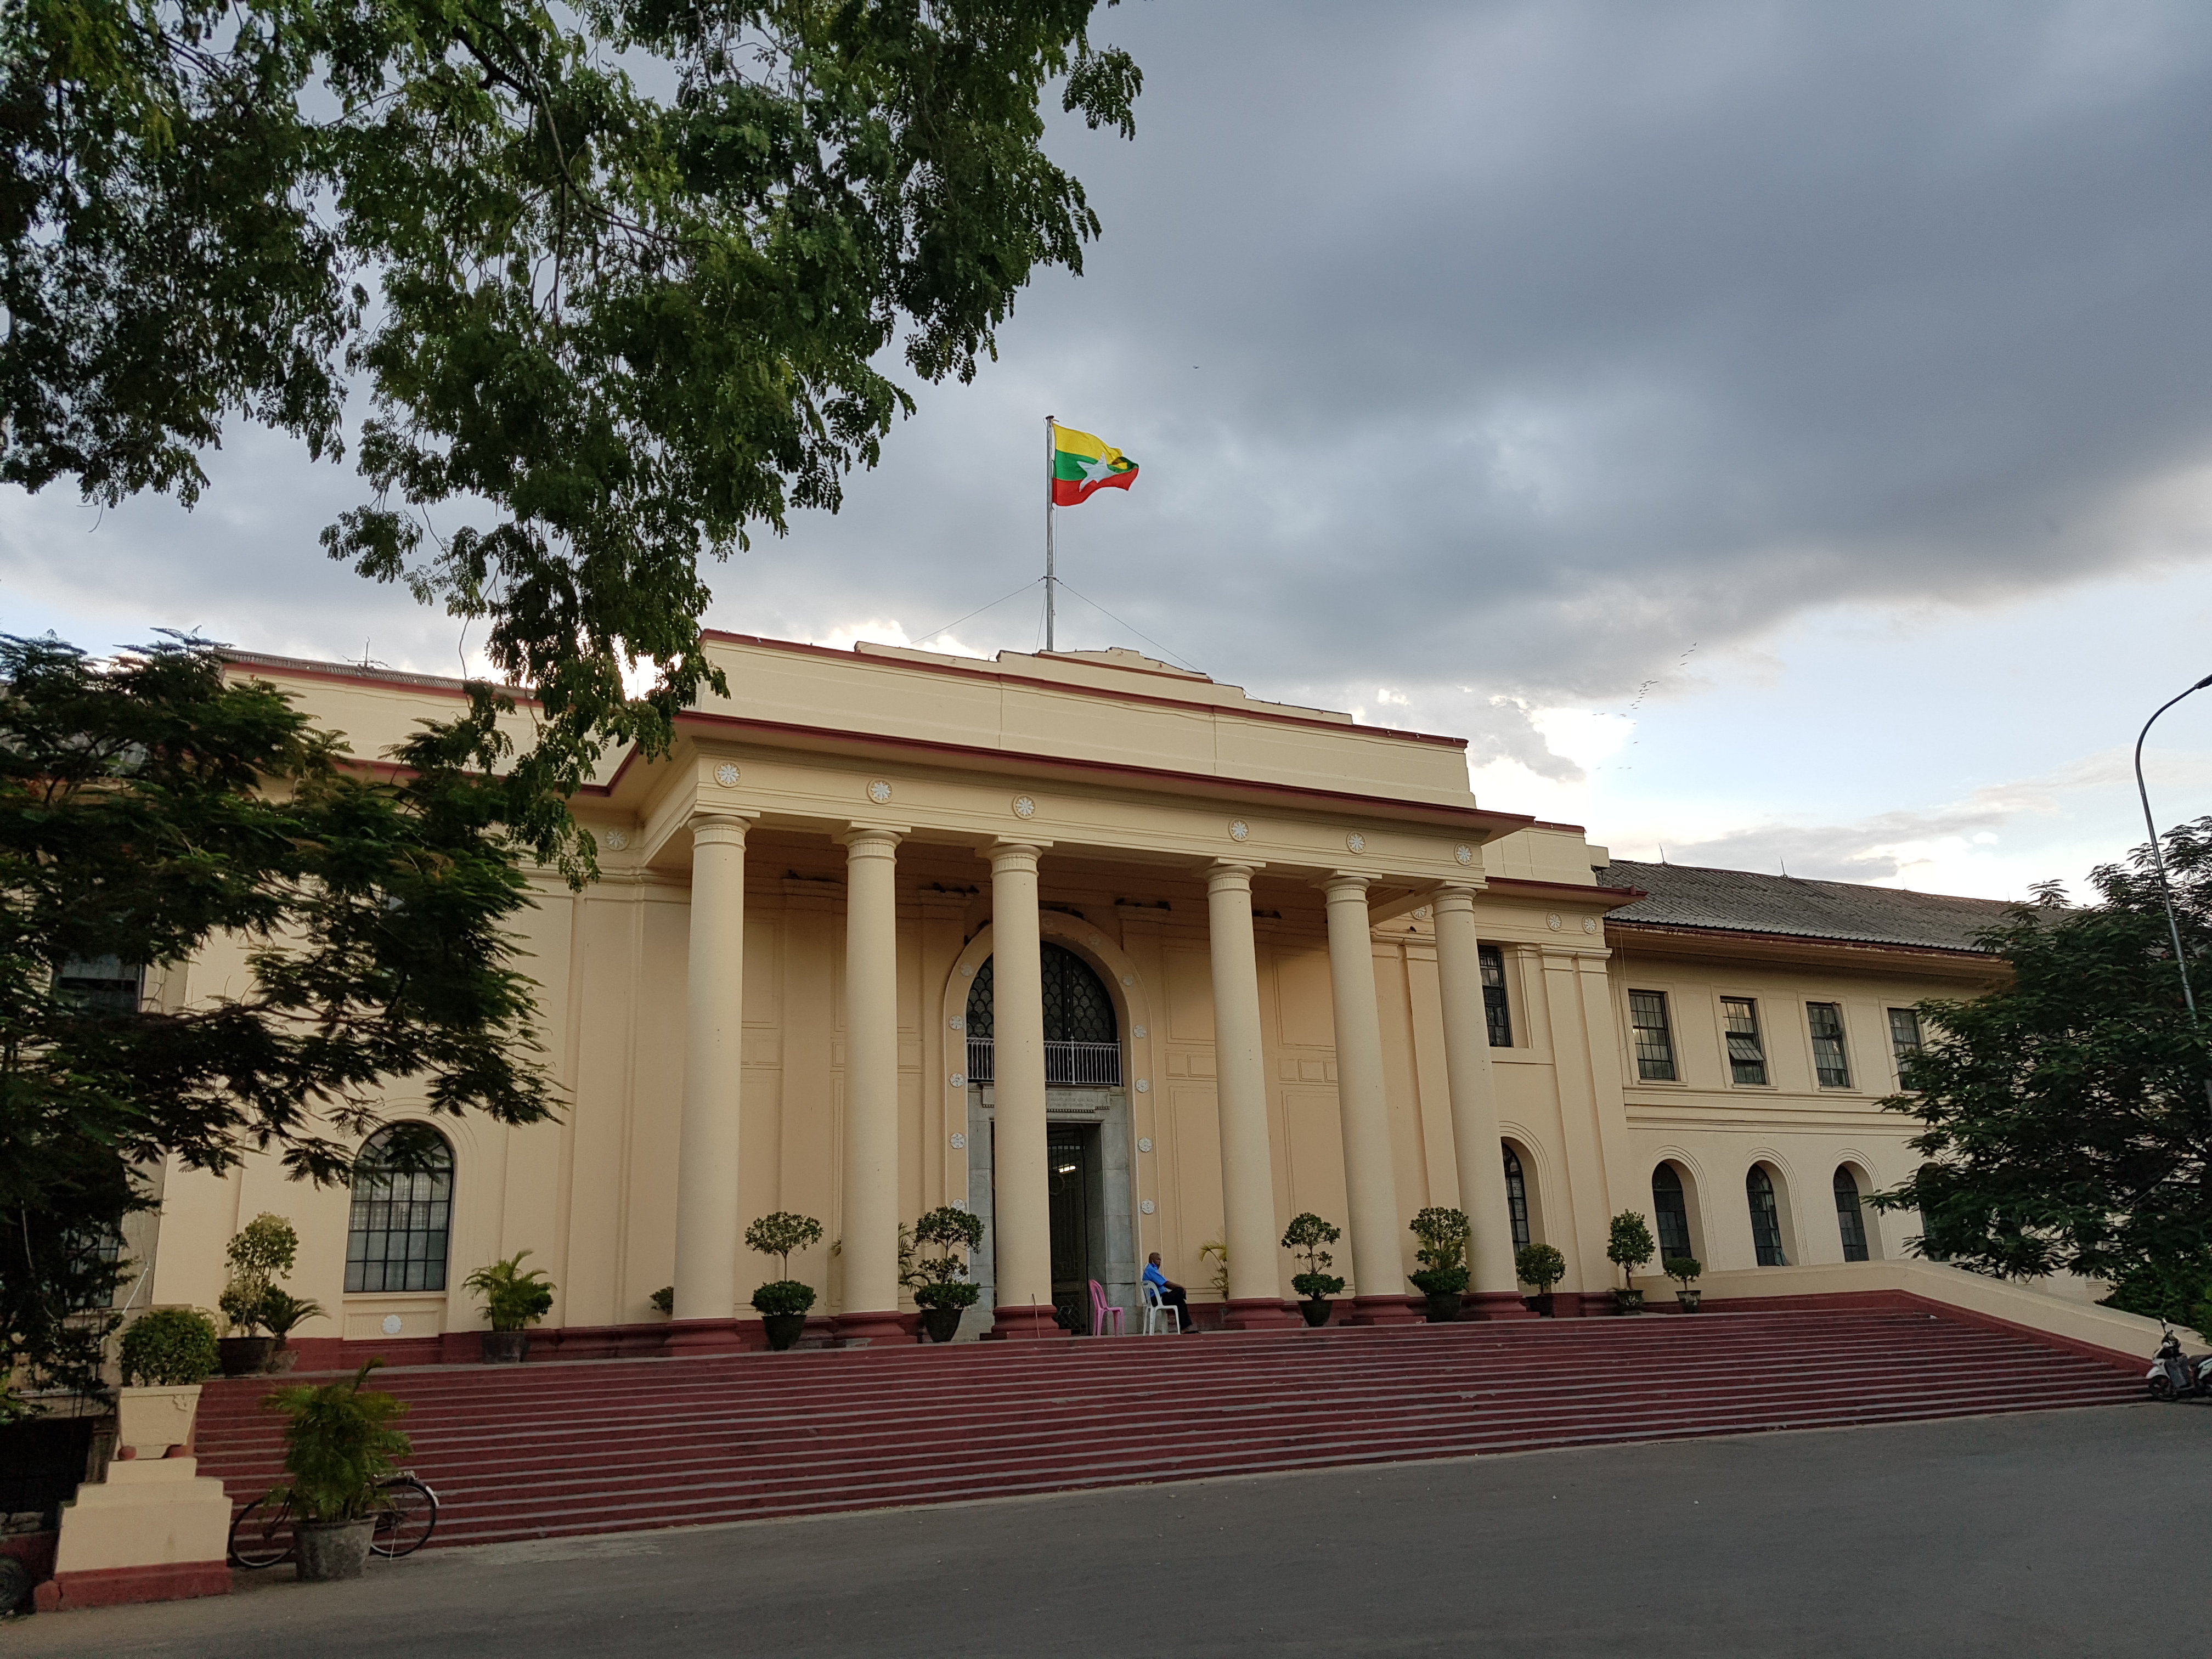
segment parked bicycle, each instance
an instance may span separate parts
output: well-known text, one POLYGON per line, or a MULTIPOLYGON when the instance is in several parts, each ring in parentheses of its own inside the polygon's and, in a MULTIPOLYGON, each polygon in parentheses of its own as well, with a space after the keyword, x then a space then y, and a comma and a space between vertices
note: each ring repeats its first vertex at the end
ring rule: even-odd
MULTIPOLYGON (((403 1558, 422 1547, 435 1528, 440 1504, 435 1492, 410 1471, 402 1471, 378 1483, 377 1495, 371 1516, 375 1523, 369 1548, 376 1554, 390 1560, 403 1558)), ((241 1510, 231 1526, 228 1547, 228 1560, 238 1567, 257 1570, 273 1566, 294 1558, 295 1543, 289 1500, 271 1505, 266 1495, 241 1510)))

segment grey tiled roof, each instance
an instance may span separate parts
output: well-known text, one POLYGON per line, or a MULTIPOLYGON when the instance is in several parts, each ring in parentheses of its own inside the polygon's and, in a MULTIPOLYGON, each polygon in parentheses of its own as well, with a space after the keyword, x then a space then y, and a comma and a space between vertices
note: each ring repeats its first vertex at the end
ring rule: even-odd
POLYGON ((1974 933, 2001 921, 2008 902, 1912 892, 1893 889, 1735 871, 1615 860, 1596 873, 1604 884, 1643 890, 1647 897, 1612 913, 1608 921, 1728 930, 1845 941, 1975 951, 1974 933))

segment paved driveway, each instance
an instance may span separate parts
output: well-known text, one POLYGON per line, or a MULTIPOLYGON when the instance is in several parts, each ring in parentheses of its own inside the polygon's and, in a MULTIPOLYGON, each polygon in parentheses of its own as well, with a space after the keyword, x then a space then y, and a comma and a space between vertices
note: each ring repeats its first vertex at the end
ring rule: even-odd
POLYGON ((769 1655, 896 1656, 1474 1654, 1521 1656, 2083 1656, 2205 1651, 2212 1588, 2212 1406, 2132 1407, 1253 1477, 969 1505, 453 1551, 373 1567, 358 1584, 306 1587, 274 1574, 241 1577, 241 1593, 204 1601, 37 1617, 0 1626, 0 1654, 461 1659, 769 1655))

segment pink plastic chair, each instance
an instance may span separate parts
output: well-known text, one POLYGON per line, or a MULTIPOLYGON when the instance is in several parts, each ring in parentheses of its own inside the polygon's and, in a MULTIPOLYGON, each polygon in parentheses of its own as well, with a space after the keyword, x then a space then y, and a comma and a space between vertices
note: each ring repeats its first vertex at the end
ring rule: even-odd
POLYGON ((1107 1334, 1109 1323, 1112 1335, 1122 1335, 1122 1310, 1117 1305, 1109 1304, 1099 1282, 1094 1279, 1089 1282, 1092 1310, 1091 1333, 1094 1336, 1107 1334))

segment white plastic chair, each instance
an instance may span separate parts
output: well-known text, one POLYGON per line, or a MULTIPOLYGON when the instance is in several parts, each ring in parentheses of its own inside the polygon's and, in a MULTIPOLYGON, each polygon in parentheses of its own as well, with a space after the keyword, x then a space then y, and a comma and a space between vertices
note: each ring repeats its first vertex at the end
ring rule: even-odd
POLYGON ((1094 1279, 1088 1282, 1092 1311, 1091 1334, 1101 1336, 1110 1334, 1117 1337, 1122 1334, 1122 1309, 1109 1302, 1100 1283, 1094 1279))
POLYGON ((1143 1285, 1145 1324, 1143 1334, 1155 1334, 1156 1322, 1164 1316, 1172 1334, 1181 1334, 1181 1314, 1178 1309, 1163 1302, 1158 1287, 1146 1280, 1143 1285))

